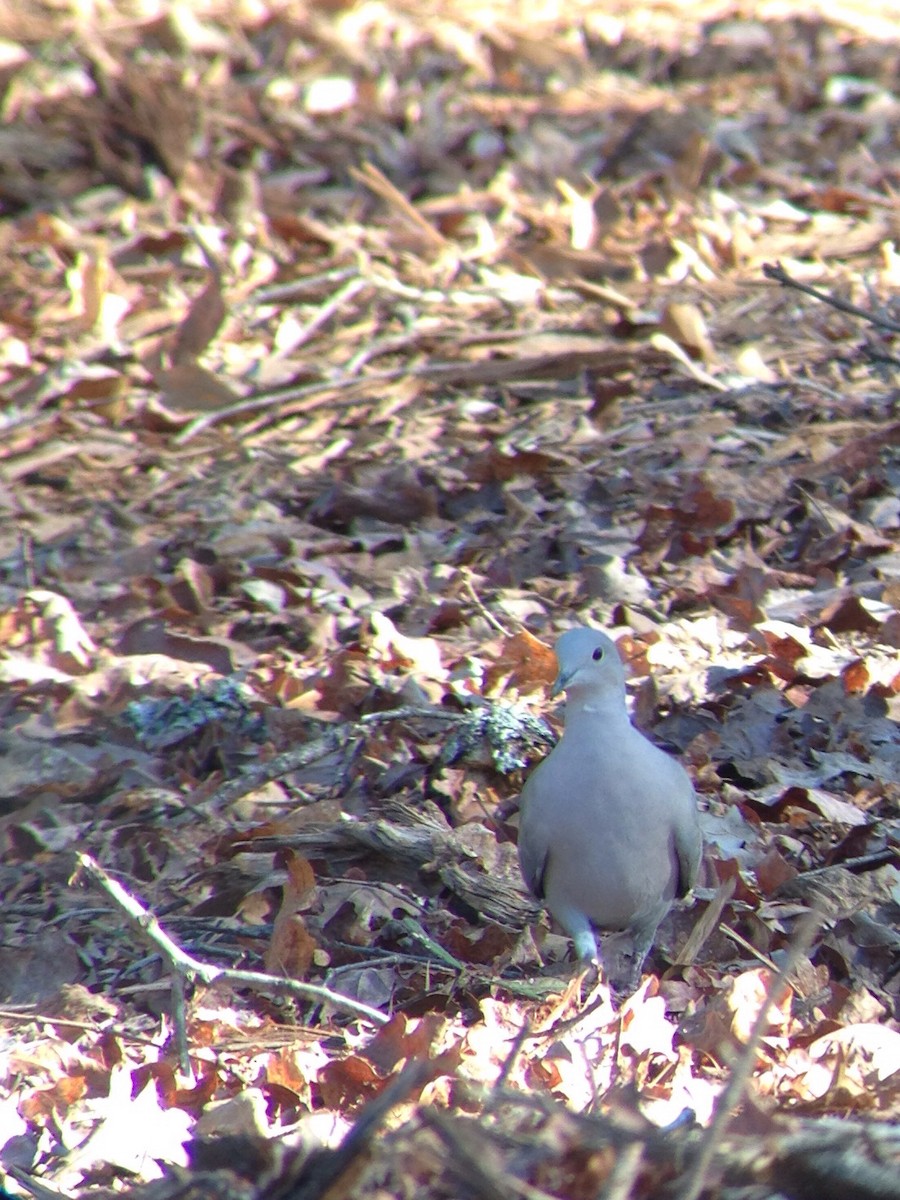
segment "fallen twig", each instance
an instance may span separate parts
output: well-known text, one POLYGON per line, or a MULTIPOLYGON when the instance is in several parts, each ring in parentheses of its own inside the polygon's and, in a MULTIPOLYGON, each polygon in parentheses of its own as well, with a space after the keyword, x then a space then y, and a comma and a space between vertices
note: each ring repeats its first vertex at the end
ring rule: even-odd
MULTIPOLYGON (((189 422, 173 439, 175 445, 182 446, 208 428, 253 413, 275 412, 279 420, 326 405, 343 407, 367 402, 373 388, 412 379, 428 383, 456 386, 478 386, 533 379, 565 379, 577 377, 582 370, 591 368, 612 374, 619 369, 641 366, 647 369, 671 367, 672 354, 648 347, 637 353, 603 347, 485 361, 428 362, 387 370, 356 374, 344 365, 328 378, 295 387, 279 388, 257 393, 224 408, 201 415, 189 422)), ((352 360, 358 369, 365 360, 356 355, 352 360)))
POLYGON ((235 987, 245 986, 253 989, 297 996, 303 999, 329 1004, 379 1025, 386 1024, 390 1018, 378 1010, 321 986, 253 971, 223 968, 199 961, 182 949, 163 931, 154 915, 113 878, 89 854, 79 853, 76 860, 93 883, 105 891, 125 914, 141 936, 160 952, 172 972, 183 978, 198 979, 205 984, 225 983, 235 987))
POLYGON ((432 718, 448 722, 462 722, 466 713, 452 710, 411 706, 404 706, 400 708, 367 714, 348 726, 328 726, 323 734, 310 742, 253 766, 227 782, 205 799, 204 804, 214 809, 222 808, 272 781, 346 747, 353 739, 362 735, 367 727, 379 723, 412 718, 432 718))
POLYGON ((448 241, 389 179, 372 162, 366 162, 361 169, 350 167, 350 173, 353 178, 367 187, 401 214, 407 221, 423 238, 429 249, 437 251, 447 249, 448 241))
POLYGON ((688 1173, 686 1185, 679 1191, 679 1200, 697 1200, 707 1181, 707 1172, 735 1109, 750 1080, 759 1045, 769 1022, 769 1010, 774 997, 780 994, 803 957, 808 951, 821 924, 821 915, 814 910, 802 916, 779 972, 772 977, 743 1051, 733 1065, 727 1085, 717 1099, 712 1119, 703 1135, 699 1150, 688 1173))
MULTIPOLYGON (((409 1061, 375 1098, 367 1103, 339 1145, 335 1148, 315 1149, 304 1159, 298 1176, 288 1181, 278 1177, 258 1193, 259 1200, 320 1200, 327 1195, 337 1195, 336 1184, 370 1147, 376 1135, 381 1131, 392 1109, 403 1103, 424 1085, 434 1072, 434 1062, 414 1058, 409 1061)), ((339 1195, 351 1195, 349 1189, 341 1189, 339 1195)))
POLYGON ((778 263, 773 264, 763 264, 763 273, 766 278, 809 295, 841 312, 861 318, 880 328, 896 333, 900 333, 900 323, 877 313, 836 297, 795 279, 778 263))

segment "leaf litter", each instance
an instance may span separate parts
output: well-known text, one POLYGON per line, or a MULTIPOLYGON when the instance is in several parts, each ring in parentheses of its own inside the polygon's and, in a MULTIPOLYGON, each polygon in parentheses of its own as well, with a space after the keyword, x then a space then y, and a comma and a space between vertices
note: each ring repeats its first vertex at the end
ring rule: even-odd
POLYGON ((0 443, 0 625, 3 944, 0 948, 0 1162, 13 1195, 43 1183, 74 1197, 177 1186, 188 1168, 201 1192, 237 1196, 584 1194, 727 1194, 741 1184, 792 1196, 820 1186, 822 1153, 844 1194, 896 1194, 898 1078, 899 511, 895 387, 894 67, 900 20, 892 5, 680 4, 416 4, 112 6, 94 23, 68 4, 0 10, 4 86, 0 189, 2 439, 0 443), (545 752, 559 717, 545 702, 555 634, 577 621, 612 629, 629 664, 636 722, 687 761, 703 805, 707 870, 693 906, 666 921, 644 986, 617 1011, 605 987, 567 978, 565 945, 523 890, 515 863, 515 801, 526 766, 545 752), (84 851, 162 924, 156 943, 74 868, 84 851), (245 980, 190 977, 178 1002, 176 950, 245 980), (318 999, 253 983, 255 974, 319 988, 318 999), (805 950, 796 931, 810 908, 823 914, 805 950), (381 1026, 340 1008, 341 998, 384 1014, 381 1026), (742 1119, 725 1129, 720 1108, 737 1102, 742 1119))

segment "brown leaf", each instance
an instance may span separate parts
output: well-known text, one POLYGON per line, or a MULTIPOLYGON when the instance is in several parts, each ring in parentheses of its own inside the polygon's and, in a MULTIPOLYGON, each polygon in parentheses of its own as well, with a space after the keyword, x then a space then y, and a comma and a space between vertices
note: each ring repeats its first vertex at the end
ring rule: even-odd
POLYGON ((308 908, 316 887, 315 875, 308 860, 296 852, 288 850, 284 854, 287 878, 283 888, 281 905, 275 918, 272 937, 265 954, 265 968, 267 972, 301 980, 307 978, 317 944, 307 928, 301 912, 308 908))
POLYGON ((193 300, 178 330, 171 352, 171 359, 173 366, 192 362, 204 352, 217 334, 227 314, 226 306, 218 276, 214 272, 205 287, 193 300))
POLYGON ((773 845, 761 862, 757 863, 755 867, 755 872, 758 885, 763 896, 771 896, 776 893, 781 886, 798 876, 798 870, 793 866, 781 855, 773 845))
POLYGON ((238 402, 241 398, 228 384, 199 364, 188 359, 183 359, 169 368, 157 370, 155 380, 159 390, 158 403, 174 414, 190 414, 219 411, 238 402))
POLYGON ((876 631, 880 625, 878 619, 863 606, 858 596, 852 595, 845 595, 835 600, 824 608, 820 614, 817 625, 828 629, 833 633, 844 633, 854 631, 869 633, 876 631))
POLYGON ((324 1107, 344 1111, 353 1109, 382 1092, 386 1082, 367 1060, 357 1055, 351 1055, 345 1058, 334 1060, 325 1065, 319 1074, 317 1089, 321 1103, 324 1107))
POLYGON ((696 304, 672 302, 665 307, 660 322, 660 329, 686 350, 694 358, 708 364, 714 363, 717 358, 705 319, 696 304))
POLYGON ((423 1060, 433 1056, 434 1049, 446 1029, 447 1022, 444 1017, 434 1014, 416 1019, 409 1018, 402 1014, 395 1014, 388 1023, 381 1028, 368 1044, 365 1050, 365 1057, 385 1075, 407 1059, 423 1060))
POLYGON ((551 648, 524 629, 503 640, 499 654, 488 667, 484 677, 484 695, 493 695, 500 684, 525 694, 537 691, 552 684, 557 672, 556 658, 551 648))

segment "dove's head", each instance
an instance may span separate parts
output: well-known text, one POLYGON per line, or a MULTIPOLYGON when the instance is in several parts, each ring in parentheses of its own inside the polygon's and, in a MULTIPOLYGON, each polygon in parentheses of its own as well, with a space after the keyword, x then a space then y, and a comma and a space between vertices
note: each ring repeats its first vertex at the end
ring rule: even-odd
POLYGON ((624 695, 625 672, 615 643, 603 633, 587 627, 578 627, 563 634, 556 643, 555 648, 559 671, 550 693, 555 696, 564 691, 569 693, 570 699, 613 692, 624 695))

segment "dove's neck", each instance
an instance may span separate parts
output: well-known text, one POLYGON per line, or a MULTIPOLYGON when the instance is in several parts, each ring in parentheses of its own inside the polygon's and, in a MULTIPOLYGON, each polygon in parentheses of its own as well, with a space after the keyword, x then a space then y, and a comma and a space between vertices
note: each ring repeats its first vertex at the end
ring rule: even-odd
POLYGON ((610 689, 568 698, 565 711, 565 729, 570 730, 581 725, 595 725, 599 720, 608 731, 633 729, 628 712, 624 691, 610 689))

